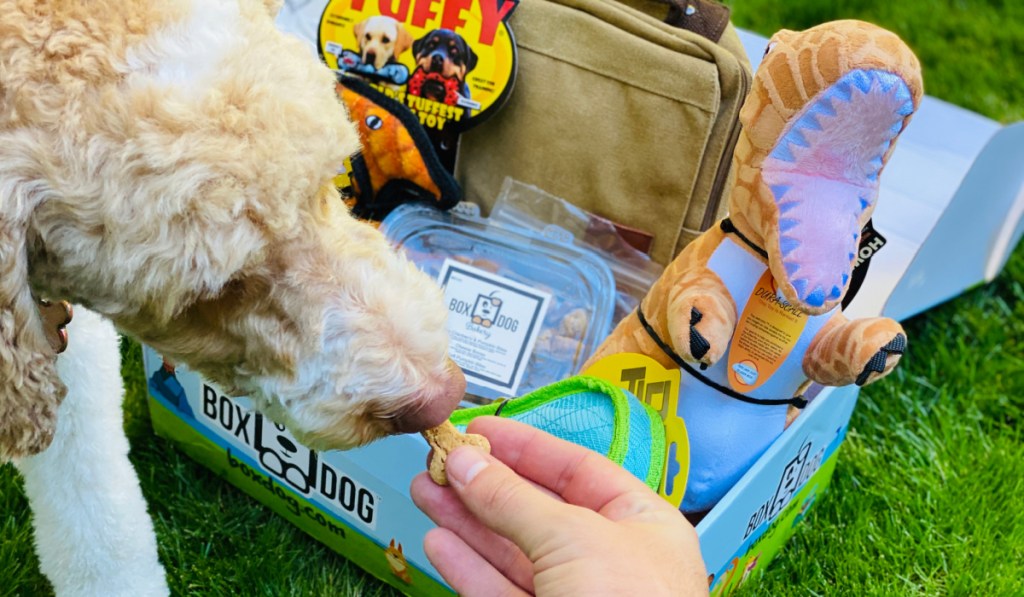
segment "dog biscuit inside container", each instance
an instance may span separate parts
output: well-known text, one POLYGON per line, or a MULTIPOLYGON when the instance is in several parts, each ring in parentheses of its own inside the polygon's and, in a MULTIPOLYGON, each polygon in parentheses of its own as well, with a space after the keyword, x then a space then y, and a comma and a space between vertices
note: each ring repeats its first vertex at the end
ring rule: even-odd
POLYGON ((428 206, 409 205, 398 208, 382 222, 381 229, 421 269, 442 284, 449 313, 450 355, 467 377, 467 400, 485 403, 497 398, 518 396, 578 373, 580 367, 610 331, 614 306, 615 281, 607 264, 591 250, 569 243, 556 242, 534 232, 491 225, 486 219, 454 213, 442 213, 428 206))

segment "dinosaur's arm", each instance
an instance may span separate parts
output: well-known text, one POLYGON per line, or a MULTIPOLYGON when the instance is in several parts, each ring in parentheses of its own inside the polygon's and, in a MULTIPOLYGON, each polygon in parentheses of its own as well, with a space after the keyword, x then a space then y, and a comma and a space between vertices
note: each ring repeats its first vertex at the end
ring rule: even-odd
MULTIPOLYGON (((670 345, 677 354, 687 361, 712 364, 724 353, 736 323, 736 309, 735 304, 720 278, 707 267, 708 260, 723 239, 725 234, 715 226, 696 239, 668 266, 641 304, 645 318, 659 337, 670 345)), ((625 352, 636 352, 650 356, 669 368, 677 366, 651 338, 634 312, 622 320, 583 368, 608 355, 625 352)))
POLYGON ((848 320, 841 312, 837 312, 812 340, 803 360, 803 368, 807 377, 823 385, 840 386, 854 383, 863 386, 887 375, 898 363, 907 345, 906 335, 900 324, 890 318, 872 318, 848 320))
POLYGON ((671 345, 684 360, 711 366, 723 356, 734 331, 738 319, 735 303, 718 275, 704 266, 690 270, 672 287, 668 302, 666 322, 671 345))

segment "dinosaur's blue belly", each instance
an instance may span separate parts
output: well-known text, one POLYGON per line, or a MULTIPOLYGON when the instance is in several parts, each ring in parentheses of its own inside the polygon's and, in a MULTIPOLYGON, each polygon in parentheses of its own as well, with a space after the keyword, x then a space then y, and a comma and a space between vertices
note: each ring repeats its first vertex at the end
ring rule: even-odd
MULTIPOLYGON (((787 405, 767 406, 746 403, 722 394, 682 369, 679 405, 679 414, 686 424, 691 452, 690 468, 682 508, 686 512, 705 511, 714 506, 784 430, 787 405)), ((709 259, 708 267, 720 277, 736 304, 737 318, 741 316, 758 281, 767 269, 766 265, 727 237, 709 259)), ((806 378, 802 366, 803 357, 812 339, 834 313, 830 312, 819 316, 808 317, 802 333, 791 351, 775 372, 756 389, 744 393, 750 397, 762 399, 787 399, 793 397, 806 378)), ((730 346, 721 359, 701 374, 717 383, 728 387, 730 346)))

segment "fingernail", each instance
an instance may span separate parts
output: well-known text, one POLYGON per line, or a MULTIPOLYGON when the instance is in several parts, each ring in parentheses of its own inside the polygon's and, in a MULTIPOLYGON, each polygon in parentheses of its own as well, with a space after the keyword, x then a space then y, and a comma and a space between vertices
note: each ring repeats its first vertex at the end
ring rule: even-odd
POLYGON ((463 446, 450 453, 446 460, 446 468, 449 481, 457 488, 461 488, 470 483, 481 470, 488 466, 489 462, 483 452, 473 446, 463 446))

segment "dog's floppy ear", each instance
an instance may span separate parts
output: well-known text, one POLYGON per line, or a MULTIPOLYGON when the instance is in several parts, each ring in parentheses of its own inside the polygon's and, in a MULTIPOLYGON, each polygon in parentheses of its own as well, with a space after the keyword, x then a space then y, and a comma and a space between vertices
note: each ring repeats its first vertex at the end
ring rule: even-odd
POLYGON ((397 38, 395 42, 394 55, 396 58, 410 48, 413 43, 413 39, 412 36, 404 26, 400 23, 396 23, 397 33, 397 38))
POLYGON ((478 58, 470 45, 460 36, 459 39, 466 55, 466 72, 472 71, 477 64, 478 58))
POLYGON ((420 55, 427 40, 434 31, 430 31, 425 35, 418 39, 413 42, 412 48, 414 56, 418 56, 420 55))
POLYGON ((358 48, 362 49, 363 43, 363 38, 365 31, 366 24, 366 20, 356 23, 353 27, 353 31, 356 39, 356 43, 358 48))
MULTIPOLYGON (((28 284, 28 265, 26 243, 26 217, 13 213, 4 213, 0 218, 0 461, 40 453, 49 446, 55 432, 58 407, 67 391, 56 371, 56 352, 47 339, 40 314, 28 284)), ((17 205, 26 210, 27 199, 19 196, 17 186, 12 185, 15 190, 0 194, 0 206, 6 211, 17 211, 17 205)))

